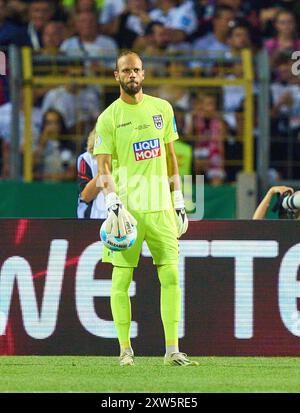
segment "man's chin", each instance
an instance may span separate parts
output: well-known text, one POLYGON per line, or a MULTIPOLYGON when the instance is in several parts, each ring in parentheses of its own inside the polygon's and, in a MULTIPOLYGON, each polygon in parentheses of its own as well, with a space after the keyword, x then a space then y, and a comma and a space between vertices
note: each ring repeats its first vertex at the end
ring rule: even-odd
POLYGON ((128 87, 122 89, 127 93, 125 94, 128 94, 130 96, 135 96, 141 89, 141 87, 127 88, 128 87))

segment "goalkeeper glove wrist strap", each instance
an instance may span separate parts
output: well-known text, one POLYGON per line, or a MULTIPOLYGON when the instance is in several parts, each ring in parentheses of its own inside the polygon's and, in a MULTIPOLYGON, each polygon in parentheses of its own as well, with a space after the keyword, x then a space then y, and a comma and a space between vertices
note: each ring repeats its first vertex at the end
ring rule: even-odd
POLYGON ((118 205, 122 204, 119 198, 115 192, 111 192, 105 196, 105 202, 107 210, 113 206, 113 205, 120 204, 118 205))
POLYGON ((185 208, 184 198, 181 190, 176 190, 172 192, 172 201, 175 209, 180 209, 185 208))

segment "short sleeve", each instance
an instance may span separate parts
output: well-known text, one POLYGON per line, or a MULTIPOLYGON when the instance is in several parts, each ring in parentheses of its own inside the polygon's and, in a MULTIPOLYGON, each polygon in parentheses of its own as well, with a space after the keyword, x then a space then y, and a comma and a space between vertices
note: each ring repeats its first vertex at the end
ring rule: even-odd
POLYGON ((112 125, 112 122, 109 117, 100 115, 97 122, 96 127, 96 133, 97 133, 94 146, 93 155, 104 154, 114 154, 114 137, 112 125))
POLYGON ((166 125, 164 141, 165 143, 166 144, 176 140, 179 139, 178 133, 177 132, 177 128, 176 121, 173 109, 169 102, 166 102, 166 109, 165 114, 166 112, 165 119, 166 125))
POLYGON ((82 158, 78 161, 77 168, 77 180, 79 193, 81 193, 85 187, 93 178, 92 171, 90 167, 83 157, 80 157, 82 158))

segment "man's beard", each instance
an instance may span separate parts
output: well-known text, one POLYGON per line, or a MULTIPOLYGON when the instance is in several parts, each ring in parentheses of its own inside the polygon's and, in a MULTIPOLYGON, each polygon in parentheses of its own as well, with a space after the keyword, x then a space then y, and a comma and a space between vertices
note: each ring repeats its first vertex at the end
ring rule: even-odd
POLYGON ((142 86, 142 84, 137 84, 133 82, 127 83, 120 81, 119 82, 121 87, 125 92, 127 94, 130 96, 134 96, 141 90, 142 86))

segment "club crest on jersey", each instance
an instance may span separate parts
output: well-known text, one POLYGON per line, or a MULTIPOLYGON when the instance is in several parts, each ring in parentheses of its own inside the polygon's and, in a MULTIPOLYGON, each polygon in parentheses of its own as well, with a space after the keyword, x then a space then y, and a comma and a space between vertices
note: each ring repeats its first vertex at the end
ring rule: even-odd
POLYGON ((148 159, 155 158, 161 155, 160 141, 157 137, 156 139, 152 139, 145 141, 137 142, 133 144, 133 147, 136 161, 144 160, 148 159))
POLYGON ((154 124, 157 129, 162 129, 163 127, 163 120, 162 115, 156 115, 152 116, 153 118, 154 124))

